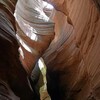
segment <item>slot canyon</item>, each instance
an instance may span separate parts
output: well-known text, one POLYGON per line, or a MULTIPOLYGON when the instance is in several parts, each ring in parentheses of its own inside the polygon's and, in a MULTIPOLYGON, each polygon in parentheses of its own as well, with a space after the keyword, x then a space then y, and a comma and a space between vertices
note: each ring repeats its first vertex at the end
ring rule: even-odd
MULTIPOLYGON (((0 99, 1 100, 40 100, 38 99, 33 99, 35 98, 28 84, 27 76, 29 77, 30 73, 29 69, 25 67, 25 71, 21 68, 22 65, 29 66, 32 64, 32 66, 36 66, 35 65, 41 56, 45 62, 46 68, 47 90, 51 98, 51 100, 100 100, 100 0, 42 0, 50 4, 54 7, 52 10, 46 12, 46 8, 45 11, 48 16, 52 19, 55 24, 54 30, 56 34, 50 34, 47 36, 36 34, 40 40, 35 41, 35 40, 30 41, 29 37, 24 37, 20 32, 24 31, 20 29, 22 20, 15 23, 14 16, 11 14, 14 13, 15 6, 15 2, 17 2, 17 0, 0 0, 0 24, 0 60, 0 66, 11 66, 12 70, 8 71, 8 67, 5 73, 4 69, 5 67, 1 67, 0 72, 0 80, 2 79, 6 80, 7 77, 2 77, 6 72, 9 77, 9 80, 7 79, 7 83, 10 87, 11 89, 17 96, 22 98, 23 99, 18 99, 15 95, 11 94, 15 99, 0 99), (32 54, 28 52, 24 48, 22 44, 17 40, 14 38, 16 37, 15 33, 16 29, 18 33, 19 32, 19 37, 21 37, 24 41, 25 39, 25 43, 33 48, 35 48, 32 54), (18 48, 20 44, 22 48, 25 55, 25 59, 20 63, 18 54, 19 56, 18 48), (8 31, 15 35, 7 35, 4 33, 8 31), (9 8, 11 13, 10 14, 8 10, 4 10, 8 7, 9 8), (3 19, 3 17, 8 18, 8 20, 3 19), (6 42, 1 38, 6 38, 6 42), (12 68, 14 64, 16 68, 12 68), (6 6, 2 6, 2 1, 4 5, 6 6), (7 41, 9 41, 8 45, 7 41), (5 56, 9 56, 8 58, 5 56), (16 67, 16 66, 20 66, 20 67, 16 67)), ((2 88, 0 88, 0 96, 2 93, 2 88)), ((48 26, 46 27, 44 23, 45 28, 50 27, 48 26)), ((16 11, 16 15, 17 13, 19 14, 20 13, 16 11)), ((53 24, 49 24, 52 26, 53 28, 53 24)), ((28 15, 24 17, 27 18, 28 15)), ((1 85, 3 83, 1 82, 0 82, 1 85)), ((7 96, 9 95, 6 92, 7 96)), ((31 8, 30 11, 32 10, 31 8)), ((26 10, 21 10, 24 11, 26 10)), ((36 28, 38 27, 37 25, 36 28)))

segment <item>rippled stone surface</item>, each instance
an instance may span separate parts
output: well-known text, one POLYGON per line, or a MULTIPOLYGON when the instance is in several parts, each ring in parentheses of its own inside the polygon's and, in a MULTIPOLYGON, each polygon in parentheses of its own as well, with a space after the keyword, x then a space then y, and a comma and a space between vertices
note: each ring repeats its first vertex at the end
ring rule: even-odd
POLYGON ((52 17, 56 24, 55 29, 55 37, 53 41, 46 52, 45 53, 43 57, 47 66, 48 93, 49 92, 50 93, 52 100, 99 100, 100 98, 100 47, 100 13, 98 8, 99 8, 100 1, 98 0, 94 2, 93 0, 63 0, 60 2, 61 0, 49 0, 50 3, 54 5, 56 10, 54 10, 54 13, 52 17), (67 11, 67 14, 63 13, 67 11), (69 24, 70 20, 72 24, 69 24))

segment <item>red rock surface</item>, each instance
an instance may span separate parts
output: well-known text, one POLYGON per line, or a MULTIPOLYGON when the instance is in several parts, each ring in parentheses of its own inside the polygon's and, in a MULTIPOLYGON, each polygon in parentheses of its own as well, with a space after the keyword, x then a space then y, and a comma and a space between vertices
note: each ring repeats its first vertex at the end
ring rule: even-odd
POLYGON ((52 17, 55 22, 55 37, 53 41, 46 52, 45 53, 43 57, 47 66, 47 70, 48 88, 50 94, 53 100, 100 100, 100 13, 98 8, 92 0, 48 0, 50 3, 54 5, 56 10, 54 10, 54 13, 52 17), (69 23, 71 22, 72 24, 69 23))

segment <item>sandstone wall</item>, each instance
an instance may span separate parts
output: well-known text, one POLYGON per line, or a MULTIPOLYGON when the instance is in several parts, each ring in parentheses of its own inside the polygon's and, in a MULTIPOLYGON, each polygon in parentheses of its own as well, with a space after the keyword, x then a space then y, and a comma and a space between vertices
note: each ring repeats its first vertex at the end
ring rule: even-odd
POLYGON ((53 41, 48 49, 45 53, 43 57, 47 66, 47 68, 48 90, 53 100, 100 100, 100 13, 98 8, 92 0, 67 0, 60 2, 62 0, 51 0, 52 1, 51 3, 55 6, 56 10, 54 10, 53 18, 56 24, 55 25, 55 37, 53 41))

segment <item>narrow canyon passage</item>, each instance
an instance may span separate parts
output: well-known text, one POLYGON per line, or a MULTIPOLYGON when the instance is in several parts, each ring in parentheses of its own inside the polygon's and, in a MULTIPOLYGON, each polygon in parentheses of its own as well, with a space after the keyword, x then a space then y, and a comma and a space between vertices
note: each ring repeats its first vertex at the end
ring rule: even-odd
POLYGON ((100 100, 100 0, 43 0, 44 4, 42 6, 42 0, 24 0, 26 1, 20 0, 5 0, 0 0, 0 66, 0 100, 4 100, 1 97, 3 98, 2 93, 5 93, 6 98, 11 96, 11 100, 19 100, 20 97, 23 100, 39 100, 40 97, 43 100, 100 100), (45 67, 43 70, 41 63, 39 66, 39 60, 42 59, 45 67), (35 71, 32 77, 32 71, 35 71), (2 91, 4 88, 7 92, 2 91), (42 83, 44 85, 41 89, 42 83), (42 74, 45 77, 41 77, 42 74), (2 84, 5 86, 2 88, 2 84), (17 51, 19 47, 19 52, 17 51), (38 84, 39 80, 41 82, 38 84), (3 84, 6 83, 7 85, 3 84), (9 92, 10 89, 10 94, 9 92))

